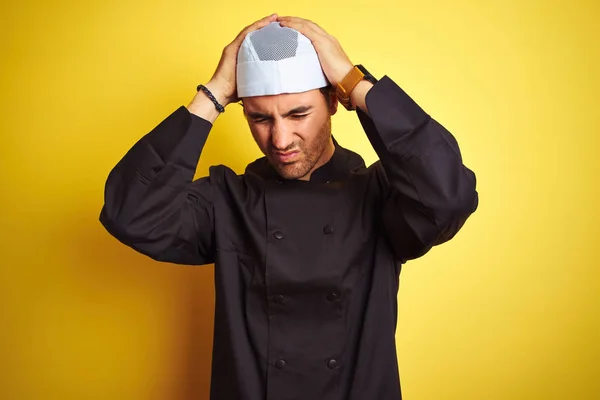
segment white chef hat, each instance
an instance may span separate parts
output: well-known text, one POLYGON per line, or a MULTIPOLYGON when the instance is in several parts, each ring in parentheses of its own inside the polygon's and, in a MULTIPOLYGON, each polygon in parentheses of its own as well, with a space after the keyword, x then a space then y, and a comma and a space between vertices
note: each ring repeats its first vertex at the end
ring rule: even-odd
POLYGON ((278 22, 272 22, 266 26, 247 35, 242 43, 238 53, 236 78, 237 82, 237 94, 239 98, 287 93, 299 93, 324 87, 329 84, 320 64, 316 51, 308 38, 294 29, 280 26, 278 22))

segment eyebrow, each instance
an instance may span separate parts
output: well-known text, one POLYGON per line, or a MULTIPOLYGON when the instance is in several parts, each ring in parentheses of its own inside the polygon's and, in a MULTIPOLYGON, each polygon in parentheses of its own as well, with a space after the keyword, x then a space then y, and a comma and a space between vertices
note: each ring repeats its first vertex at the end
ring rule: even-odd
MULTIPOLYGON (((289 117, 291 115, 296 114, 300 114, 305 113, 309 111, 314 107, 312 106, 299 106, 283 114, 282 115, 283 118, 289 117)), ((271 115, 258 112, 250 112, 246 114, 251 118, 256 119, 267 119, 272 118, 271 115)))

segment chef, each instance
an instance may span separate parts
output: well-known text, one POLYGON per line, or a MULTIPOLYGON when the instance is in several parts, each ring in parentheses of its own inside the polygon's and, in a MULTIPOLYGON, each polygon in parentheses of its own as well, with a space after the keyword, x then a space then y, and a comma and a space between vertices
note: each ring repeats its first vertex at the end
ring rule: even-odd
POLYGON ((459 147, 453 135, 427 113, 388 76, 375 78, 362 63, 353 64, 336 39, 310 20, 273 14, 246 27, 225 49, 211 80, 199 86, 190 104, 176 109, 134 145, 109 173, 100 220, 106 230, 124 244, 156 260, 189 265, 215 264, 215 310, 210 400, 401 400, 395 338, 400 266, 454 237, 478 206, 475 174, 463 164, 459 147), (197 163, 216 119, 231 103, 240 103, 251 134, 264 156, 249 164, 242 175, 223 165, 211 166, 208 176, 193 180, 197 163), (341 146, 332 135, 331 118, 339 109, 354 114, 380 160, 367 167, 361 156, 341 146))

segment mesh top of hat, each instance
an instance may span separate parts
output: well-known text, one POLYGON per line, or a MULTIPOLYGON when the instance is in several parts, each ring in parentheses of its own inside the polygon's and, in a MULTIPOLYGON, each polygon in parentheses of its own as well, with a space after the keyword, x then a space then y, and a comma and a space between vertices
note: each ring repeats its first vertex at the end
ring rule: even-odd
POLYGON ((252 44, 259 60, 264 61, 270 60, 277 61, 288 58, 295 57, 298 47, 298 31, 288 28, 282 27, 277 23, 272 23, 259 30, 255 31, 248 35, 248 39, 252 44))
POLYGON ((317 53, 310 40, 295 29, 280 26, 278 22, 272 22, 264 27, 248 34, 243 41, 238 53, 237 66, 237 89, 239 98, 244 97, 279 94, 284 93, 298 93, 327 86, 328 82, 321 67, 317 53))

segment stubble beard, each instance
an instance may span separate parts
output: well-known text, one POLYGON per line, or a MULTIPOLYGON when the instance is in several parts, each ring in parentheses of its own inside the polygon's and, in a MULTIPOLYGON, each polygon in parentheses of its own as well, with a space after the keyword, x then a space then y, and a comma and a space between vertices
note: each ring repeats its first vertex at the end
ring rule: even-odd
POLYGON ((286 179, 299 179, 305 176, 312 171, 314 167, 320 159, 328 144, 331 134, 331 118, 327 118, 321 127, 318 135, 315 141, 309 147, 302 142, 295 143, 289 147, 292 150, 298 149, 301 154, 301 158, 297 161, 289 163, 282 163, 272 160, 271 163, 280 176, 286 179))

